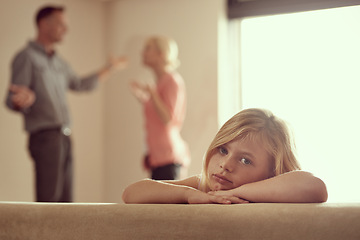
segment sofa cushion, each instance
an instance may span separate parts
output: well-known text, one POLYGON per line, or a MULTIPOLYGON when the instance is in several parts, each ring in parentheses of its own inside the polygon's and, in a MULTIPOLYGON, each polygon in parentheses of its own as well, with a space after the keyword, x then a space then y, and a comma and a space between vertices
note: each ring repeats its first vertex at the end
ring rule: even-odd
POLYGON ((136 204, 132 205, 120 204, 75 203, 21 203, 1 202, 0 207, 0 240, 23 239, 33 240, 46 239, 56 240, 61 239, 104 239, 108 240, 117 239, 244 239, 248 240, 255 239, 300 239, 304 240, 319 239, 331 240, 336 239, 346 240, 351 239, 360 239, 360 203, 352 204, 345 203, 341 204, 324 203, 320 204, 293 204, 259 203, 236 205, 219 205, 215 204, 201 205, 169 204, 136 204))

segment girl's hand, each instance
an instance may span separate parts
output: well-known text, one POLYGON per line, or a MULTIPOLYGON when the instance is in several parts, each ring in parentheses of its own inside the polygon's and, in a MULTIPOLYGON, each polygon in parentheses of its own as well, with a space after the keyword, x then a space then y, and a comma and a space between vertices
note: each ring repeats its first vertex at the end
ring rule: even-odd
POLYGON ((223 199, 229 201, 231 201, 231 203, 236 204, 249 203, 249 201, 245 199, 240 198, 234 195, 232 191, 230 190, 226 190, 228 191, 211 191, 207 193, 209 195, 217 198, 218 199, 223 199))
POLYGON ((203 192, 196 190, 192 191, 188 191, 189 193, 187 197, 187 202, 190 204, 208 204, 213 203, 214 198, 211 196, 203 192))
POLYGON ((213 203, 218 204, 231 204, 248 203, 248 201, 239 198, 231 195, 223 195, 217 194, 213 192, 206 193, 196 190, 189 190, 187 194, 187 202, 190 204, 209 204, 213 203))

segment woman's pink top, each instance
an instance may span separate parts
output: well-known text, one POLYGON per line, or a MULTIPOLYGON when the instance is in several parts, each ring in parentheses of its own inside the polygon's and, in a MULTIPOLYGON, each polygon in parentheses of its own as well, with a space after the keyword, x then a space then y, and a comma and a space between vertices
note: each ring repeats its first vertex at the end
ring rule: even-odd
POLYGON ((144 104, 145 119, 146 139, 148 150, 150 167, 153 168, 173 163, 179 163, 187 166, 190 161, 189 151, 186 143, 181 137, 180 133, 185 116, 186 104, 186 96, 184 82, 181 76, 177 73, 173 73, 169 74, 165 74, 162 78, 158 80, 156 88, 157 92, 169 111, 171 116, 170 122, 166 125, 161 119, 151 99, 144 104))

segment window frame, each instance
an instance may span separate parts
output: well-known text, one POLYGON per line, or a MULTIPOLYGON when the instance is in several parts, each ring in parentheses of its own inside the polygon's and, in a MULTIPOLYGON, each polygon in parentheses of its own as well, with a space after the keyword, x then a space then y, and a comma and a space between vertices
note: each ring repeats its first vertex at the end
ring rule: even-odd
POLYGON ((342 7, 360 5, 360 0, 228 0, 227 5, 228 10, 227 14, 229 19, 241 18, 250 17, 272 15, 290 13, 309 11, 342 7))

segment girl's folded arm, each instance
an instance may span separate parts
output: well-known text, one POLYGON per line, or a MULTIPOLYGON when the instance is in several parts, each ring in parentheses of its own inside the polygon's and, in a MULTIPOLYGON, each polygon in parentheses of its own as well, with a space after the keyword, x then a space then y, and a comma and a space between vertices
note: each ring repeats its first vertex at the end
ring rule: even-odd
POLYGON ((157 181, 149 179, 145 179, 135 183, 127 187, 123 193, 122 198, 125 203, 188 203, 187 196, 186 194, 190 191, 199 191, 195 189, 198 183, 198 176, 194 176, 183 180, 165 181, 157 181))
POLYGON ((295 203, 318 203, 325 202, 328 196, 326 186, 323 181, 312 174, 304 171, 294 171, 276 176, 262 181, 246 184, 232 190, 234 195, 253 202, 272 202, 295 203))

